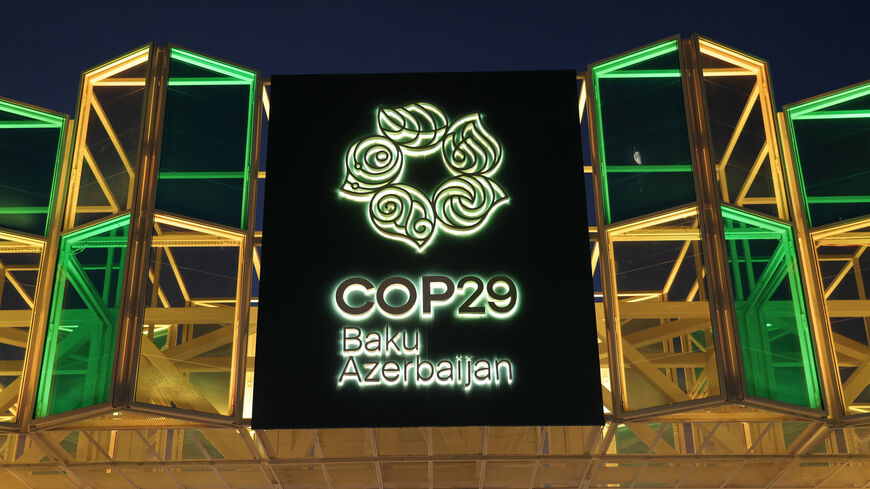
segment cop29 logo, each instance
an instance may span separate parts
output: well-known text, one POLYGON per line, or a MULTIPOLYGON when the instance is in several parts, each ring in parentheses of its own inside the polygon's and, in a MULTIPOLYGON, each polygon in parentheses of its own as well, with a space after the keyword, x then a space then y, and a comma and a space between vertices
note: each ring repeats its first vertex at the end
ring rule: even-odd
POLYGON ((345 154, 346 176, 340 190, 341 196, 368 204, 368 219, 374 230, 384 237, 401 241, 421 252, 434 241, 439 229, 456 236, 470 235, 483 228, 495 209, 509 200, 507 193, 492 179, 503 159, 502 145, 486 130, 481 113, 468 114, 451 122, 440 109, 431 104, 420 102, 397 108, 377 108, 377 134, 354 141, 345 154), (422 156, 438 153, 449 175, 430 196, 402 179, 403 169, 408 165, 423 164, 422 156))

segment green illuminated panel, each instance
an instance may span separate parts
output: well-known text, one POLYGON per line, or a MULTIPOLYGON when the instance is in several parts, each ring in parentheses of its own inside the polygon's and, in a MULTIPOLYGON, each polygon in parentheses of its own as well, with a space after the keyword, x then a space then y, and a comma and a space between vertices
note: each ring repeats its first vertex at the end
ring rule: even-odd
POLYGON ((217 86, 240 85, 247 85, 250 83, 246 80, 242 80, 231 78, 219 78, 197 77, 186 78, 180 77, 173 78, 168 81, 168 86, 217 86))
POLYGON ((797 264, 795 245, 792 230, 788 225, 729 207, 723 206, 722 211, 737 319, 738 331, 748 395, 755 396, 817 409, 822 407, 814 353, 797 264))
POLYGON ((867 169, 870 158, 868 152, 870 137, 870 82, 790 107, 786 111, 802 193, 805 200, 810 226, 818 226, 870 214, 870 173, 867 169))
POLYGON ((599 75, 599 78, 678 78, 682 75, 678 69, 673 69, 669 70, 627 70, 617 71, 599 75))
POLYGON ((156 205, 157 209, 235 227, 245 227, 247 219, 247 207, 256 93, 256 73, 177 48, 170 50, 170 64, 156 205))
POLYGON ((619 221, 695 201, 695 196, 677 41, 670 40, 591 67, 592 85, 595 92, 598 155, 601 168, 605 219, 607 223, 619 221))
POLYGON ((130 215, 125 215, 61 237, 54 288, 52 296, 35 413, 36 417, 48 416, 108 401, 110 389, 125 263, 130 215))
POLYGON ((65 122, 63 117, 41 111, 0 99, 0 173, 3 177, 0 183, 0 227, 44 236, 48 231, 50 210, 55 192, 56 177, 60 169, 65 122))

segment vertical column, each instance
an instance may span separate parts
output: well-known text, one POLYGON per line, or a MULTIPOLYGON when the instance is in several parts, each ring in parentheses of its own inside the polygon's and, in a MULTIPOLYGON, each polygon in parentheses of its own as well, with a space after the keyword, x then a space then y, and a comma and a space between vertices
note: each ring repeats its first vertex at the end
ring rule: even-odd
POLYGON ((130 238, 130 229, 136 226, 135 202, 137 198, 136 186, 143 167, 141 145, 142 128, 145 123, 146 92, 152 48, 147 45, 83 73, 72 154, 70 177, 57 263, 50 300, 43 351, 33 418, 45 418, 84 408, 91 410, 111 409, 113 373, 116 369, 119 325, 129 302, 125 291, 130 279, 131 257, 128 251, 136 248, 130 238))
POLYGON ((675 37, 590 66, 593 149, 600 189, 601 264, 605 273, 604 292, 612 355, 616 360, 622 414, 631 416, 727 400, 740 401, 812 417, 821 417, 822 400, 814 341, 806 310, 806 296, 799 268, 788 196, 786 192, 766 63, 702 38, 681 41, 675 37))
POLYGON ((125 214, 63 235, 60 239, 58 258, 53 290, 37 400, 34 415, 39 418, 109 402, 120 309, 124 299, 122 293, 131 215, 125 214))
POLYGON ((184 410, 196 415, 240 418, 242 414, 245 353, 250 304, 250 288, 254 231, 253 202, 257 180, 261 84, 256 72, 170 45, 166 52, 168 65, 154 193, 153 216, 147 228, 149 248, 141 277, 144 315, 135 340, 138 346, 133 394, 134 406, 157 411, 184 410))
POLYGON ((729 334, 736 340, 737 354, 733 370, 741 377, 737 397, 767 407, 816 417, 821 415, 822 403, 816 352, 806 306, 807 298, 799 268, 789 201, 786 193, 767 65, 763 61, 706 39, 696 38, 686 42, 686 54, 696 60, 697 83, 694 92, 699 107, 697 124, 700 144, 708 146, 701 156, 707 180, 714 187, 706 192, 707 198, 718 210, 710 216, 711 244, 723 252, 716 271, 728 288, 717 294, 730 302, 721 304, 724 312, 733 314, 729 334))
POLYGON ((716 336, 712 326, 704 250, 702 249, 688 120, 684 102, 683 69, 679 53, 679 39, 673 38, 591 65, 587 75, 591 88, 589 95, 592 148, 598 187, 599 239, 607 327, 615 371, 611 372, 615 416, 673 409, 689 404, 710 403, 722 395, 716 336))
POLYGON ((231 422, 241 418, 254 231, 252 206, 255 192, 260 109, 257 96, 263 88, 255 72, 177 47, 157 48, 145 47, 84 73, 72 165, 73 171, 50 310, 34 417, 45 425, 73 410, 76 415, 128 408, 186 416, 211 416, 231 422))
POLYGON ((870 196, 867 169, 867 143, 870 136, 870 82, 864 82, 787 106, 780 120, 783 132, 787 135, 787 156, 796 191, 795 213, 802 217, 807 229, 804 251, 808 259, 805 274, 818 281, 817 293, 813 305, 822 327, 821 336, 830 342, 828 357, 831 368, 833 410, 851 417, 855 421, 866 420, 870 407, 870 303, 867 299, 867 285, 865 281, 869 260, 866 250, 870 244, 870 196))
POLYGON ((0 173, 4 182, 0 197, 0 358, 6 366, 0 380, 0 424, 20 423, 28 418, 37 363, 29 360, 40 350, 39 342, 46 310, 45 303, 50 284, 50 270, 57 249, 53 244, 57 235, 61 203, 55 197, 66 175, 64 163, 68 147, 66 137, 69 127, 67 117, 6 99, 0 99, 0 173))

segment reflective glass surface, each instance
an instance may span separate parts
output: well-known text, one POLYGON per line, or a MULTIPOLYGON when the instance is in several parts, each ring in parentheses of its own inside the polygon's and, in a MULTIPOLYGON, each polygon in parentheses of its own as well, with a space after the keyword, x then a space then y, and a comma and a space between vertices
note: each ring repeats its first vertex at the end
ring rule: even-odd
POLYGON ((740 344, 748 394, 816 409, 822 409, 820 390, 812 339, 807 317, 792 231, 788 225, 729 207, 722 206, 722 211, 740 344))
POLYGON ((59 173, 65 122, 63 117, 0 99, 0 195, 0 227, 40 235, 48 234, 48 220, 56 184, 55 175, 59 173))
POLYGON ((43 417, 108 401, 109 397, 122 292, 130 216, 124 215, 62 236, 59 251, 35 411, 35 417, 43 417))
POLYGON ((235 371, 240 367, 233 364, 240 253, 243 235, 228 235, 199 224, 158 217, 155 222, 146 298, 145 321, 143 325, 136 390, 136 401, 146 403, 223 415, 230 414, 230 393, 235 371))
POLYGON ((705 265, 702 253, 697 216, 693 207, 646 225, 638 224, 611 232, 616 278, 616 289, 624 378, 625 410, 630 411, 720 395, 719 375, 706 281, 705 265))
POLYGON ((256 76, 253 72, 173 47, 170 51, 170 66, 164 118, 156 209, 238 228, 246 227, 248 193, 256 94, 256 76))
POLYGON ((151 49, 146 47, 119 57, 101 66, 83 74, 80 99, 77 114, 76 139, 73 152, 73 168, 71 186, 71 200, 67 206, 66 230, 81 225, 128 211, 132 208, 134 184, 139 164, 139 146, 146 94, 146 76, 151 49))
POLYGON ((695 197, 677 42, 672 40, 639 50, 592 67, 592 82, 596 96, 598 124, 598 152, 602 175, 605 221, 610 223, 673 207, 694 201, 695 197))
POLYGON ((870 178, 868 148, 870 137, 870 83, 833 93, 815 100, 790 107, 786 112, 792 133, 795 158, 808 211, 809 224, 814 227, 864 215, 870 214, 870 178))

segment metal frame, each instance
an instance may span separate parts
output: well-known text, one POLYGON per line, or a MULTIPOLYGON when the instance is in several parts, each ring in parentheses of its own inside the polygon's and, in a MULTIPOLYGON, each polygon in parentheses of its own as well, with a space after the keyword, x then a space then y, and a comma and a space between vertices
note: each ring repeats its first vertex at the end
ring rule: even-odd
POLYGON ((828 378, 830 420, 836 424, 864 424, 870 421, 870 413, 854 403, 855 399, 869 382, 866 377, 867 363, 862 363, 862 352, 867 346, 833 331, 832 318, 863 318, 866 327, 868 322, 865 302, 866 294, 861 268, 860 259, 870 240, 863 239, 861 229, 870 225, 868 217, 857 217, 826 225, 811 227, 808 215, 808 202, 798 159, 795 154, 797 149, 792 130, 791 110, 799 106, 813 106, 813 102, 853 91, 857 88, 868 86, 868 80, 844 88, 822 94, 785 106, 778 119, 785 156, 790 189, 794 196, 792 200, 798 228, 801 234, 802 270, 807 282, 812 286, 814 298, 810 302, 817 336, 824 342, 827 354, 821 357, 820 368, 828 378), (822 262, 845 262, 838 272, 826 282, 822 269, 822 262), (840 289, 847 293, 855 292, 859 297, 855 300, 841 300, 828 298, 840 289), (841 366, 854 366, 858 369, 844 381, 840 376, 841 366), (824 246, 857 248, 849 253, 821 251, 824 246), (851 274, 855 282, 854 286, 846 286, 843 281, 851 274))
POLYGON ((301 484, 313 487, 341 487, 352 484, 370 487, 441 487, 446 483, 468 487, 648 487, 652 485, 688 489, 704 487, 770 487, 841 488, 870 487, 857 482, 870 466, 870 439, 865 431, 852 428, 828 429, 822 423, 763 420, 736 423, 713 417, 691 421, 616 424, 609 423, 602 427, 502 427, 256 431, 245 428, 182 427, 149 429, 67 428, 24 435, 0 435, 0 478, 40 487, 139 487, 143 484, 182 488, 194 482, 199 487, 295 487, 301 484))
MULTIPOLYGON (((131 215, 122 297, 126 298, 122 305, 112 373, 112 385, 109 401, 69 412, 32 420, 32 407, 20 421, 34 429, 45 429, 68 423, 116 412, 120 409, 151 415, 166 416, 212 425, 232 425, 241 422, 243 404, 248 322, 250 317, 250 285, 253 262, 254 231, 259 140, 262 104, 258 102, 251 105, 250 129, 253 133, 248 153, 246 201, 248 208, 244 229, 234 229, 154 211, 169 63, 169 52, 174 46, 164 48, 148 45, 82 74, 81 111, 86 122, 77 125, 77 142, 72 158, 74 181, 69 185, 68 200, 65 216, 66 234, 127 213, 131 215), (142 340, 141 325, 151 314, 145 303, 145 291, 149 281, 154 279, 149 264, 154 226, 161 224, 179 225, 205 233, 196 240, 204 246, 224 246, 230 240, 239 250, 236 295, 229 300, 234 304, 231 366, 230 395, 227 415, 212 414, 136 402, 136 378, 142 340), (128 170, 135 169, 131 178, 126 206, 112 205, 108 216, 74 227, 81 167, 87 163, 100 183, 100 171, 84 143, 88 128, 86 120, 94 111, 128 170), (93 87, 101 84, 145 87, 137 160, 128 162, 108 118, 93 94, 93 87), (147 62, 147 71, 144 79, 111 79, 117 73, 147 62)), ((251 92, 257 101, 265 88, 258 75, 254 71, 251 92)), ((37 370, 41 351, 33 353, 31 370, 37 370)), ((108 202, 113 202, 113 195, 103 182, 101 186, 108 202)), ((197 308, 206 322, 213 314, 206 308, 197 308)), ((196 314, 180 310, 185 321, 194 321, 196 314)), ((46 320, 42 318, 42 330, 38 342, 42 345, 46 320)), ((38 379, 34 372, 30 384, 34 392, 38 379)), ((157 246, 172 246, 166 243, 157 246)))
MULTIPOLYGON (((839 366, 860 366, 862 379, 870 375, 870 346, 853 344, 831 331, 830 318, 842 314, 864 318, 870 299, 831 300, 827 298, 851 276, 863 283, 858 261, 870 243, 870 217, 809 229, 785 115, 775 113, 766 62, 696 35, 677 40, 697 202, 605 225, 598 145, 590 144, 592 159, 582 170, 594 183, 597 225, 590 228, 591 267, 601 278, 601 290, 596 292, 601 368, 609 371, 608 383, 602 382, 607 423, 602 427, 496 427, 253 431, 244 416, 249 345, 256 333, 256 309, 250 297, 251 282, 259 276, 260 231, 255 230, 255 212, 249 212, 244 230, 154 210, 168 76, 168 48, 149 45, 121 57, 128 63, 148 49, 148 67, 145 79, 106 79, 96 83, 145 87, 139 145, 127 205, 109 205, 104 217, 75 227, 81 170, 90 163, 82 143, 88 122, 68 123, 67 165, 63 165, 58 196, 54 203, 52 225, 41 259, 35 304, 48 304, 60 236, 126 213, 133 215, 128 241, 125 286, 109 402, 35 420, 33 411, 49 307, 34 307, 20 392, 18 420, 0 426, 0 479, 25 487, 139 486, 143 481, 184 488, 191 473, 217 487, 236 487, 239 474, 267 488, 306 485, 333 488, 352 482, 373 487, 509 486, 538 487, 643 487, 654 484, 685 488, 706 487, 718 476, 722 487, 861 487, 852 483, 870 470, 870 410, 856 415, 845 410, 855 385, 842 386, 839 366), (747 395, 721 209, 727 204, 793 229, 826 410, 813 410, 747 395), (144 339, 141 324, 177 314, 186 321, 218 321, 233 325, 229 409, 227 416, 136 401, 136 382, 144 339), (237 288, 234 298, 186 298, 192 307, 174 309, 161 299, 160 278, 150 261, 152 250, 178 246, 238 246, 237 288), (726 155, 716 164, 705 79, 754 76, 754 85, 723 153, 733 152, 756 105, 760 106, 765 140, 735 194, 723 178, 732 163, 726 155), (621 290, 616 277, 622 243, 676 243, 678 249, 657 290, 621 290), (633 409, 625 371, 640 363, 657 386, 676 394, 677 378, 693 380, 698 389, 672 403, 633 409), (705 287, 694 285, 691 300, 664 302, 688 256, 702 256, 705 287), (623 330, 625 319, 642 316, 656 319, 657 325, 640 330, 661 352, 640 351, 623 330), (676 311, 709 319, 709 325, 684 325, 677 335, 655 329, 674 322, 676 311), (675 338, 690 344, 699 330, 711 337, 703 350, 669 350, 675 338), (720 393, 709 394, 712 378, 700 382, 700 364, 715 370, 720 393), (832 281, 824 282, 820 262, 843 262, 832 281), (770 179, 770 194, 759 198, 749 192, 760 178, 770 179), (833 255, 819 249, 831 243, 856 247, 854 253, 833 255), (175 226, 191 230, 190 236, 167 235, 154 226, 175 226), (714 57, 733 68, 703 68, 703 55, 714 57), (759 206, 773 206, 773 215, 759 215, 759 206), (234 309, 211 306, 233 303, 234 309)), ((589 73, 578 74, 580 118, 594 143, 601 130, 597 122, 596 90, 588 89, 589 73)), ((268 80, 256 76, 252 147, 259 148, 263 114, 269 117, 268 80)), ((89 94, 90 73, 120 68, 117 60, 83 74, 80 103, 106 127, 107 118, 89 94)), ((254 209, 258 182, 268 175, 259 169, 259 151, 251 151, 247 204, 254 209)))
MULTIPOLYGON (((152 245, 152 223, 180 223, 184 226, 198 228, 207 233, 216 235, 218 244, 227 238, 237 242, 240 250, 233 330, 229 413, 224 416, 143 403, 135 400, 135 380, 142 339, 139 326, 143 320, 132 322, 129 331, 133 354, 128 361, 130 380, 125 386, 126 406, 155 415, 180 416, 185 419, 221 425, 234 424, 241 421, 244 398, 244 386, 248 325, 250 314, 250 287, 253 247, 257 173, 259 152, 251 149, 248 178, 246 228, 242 230, 227 228, 223 226, 174 216, 166 212, 154 210, 157 187, 156 183, 159 161, 163 111, 167 86, 169 63, 169 51, 178 46, 170 45, 160 50, 161 78, 153 82, 160 97, 159 102, 154 102, 155 111, 151 120, 156 133, 153 138, 154 144, 150 157, 152 162, 149 186, 142 189, 143 200, 140 235, 142 255, 140 263, 148 270, 148 259, 152 245)), ((262 104, 257 102, 254 106, 252 148, 259 148, 260 127, 262 104)), ((138 309, 143 318, 146 311, 144 297, 148 274, 143 271, 139 277, 138 309)), ((257 73, 252 90, 256 100, 262 91, 263 85, 257 73)), ((184 48, 188 52, 200 54, 184 48)), ((182 277, 176 276, 180 283, 182 277)))
MULTIPOLYGON (((604 308, 614 378, 615 419, 653 419, 657 416, 727 402, 756 406, 810 419, 824 419, 826 412, 748 395, 735 313, 722 218, 721 205, 731 201, 738 206, 764 204, 775 206, 775 216, 764 217, 793 227, 787 220, 792 214, 786 192, 779 137, 773 111, 766 63, 695 35, 690 39, 670 38, 648 45, 653 47, 677 39, 697 202, 676 209, 666 209, 628 220, 607 224, 603 212, 601 165, 598 150, 601 117, 597 114, 597 89, 587 92, 593 166, 599 227, 600 260, 603 272, 604 308), (676 391, 666 396, 671 399, 643 409, 629 409, 629 398, 625 392, 627 363, 636 367, 648 362, 646 378, 669 372, 658 357, 645 355, 633 347, 626 351, 619 310, 629 301, 645 300, 648 317, 658 317, 663 320, 680 317, 676 304, 648 301, 668 291, 693 239, 701 245, 709 308, 716 355, 715 364, 708 364, 707 371, 715 366, 722 389, 718 395, 703 395, 697 399, 676 391), (618 272, 614 248, 621 234, 629 239, 655 242, 687 236, 661 291, 650 291, 647 298, 625 297, 617 288, 616 277, 618 272), (721 164, 714 164, 704 77, 734 77, 755 76, 754 87, 724 150, 721 164), (752 110, 755 105, 760 105, 765 141, 735 198, 729 200, 725 169, 752 110), (750 198, 748 194, 763 165, 772 181, 772 197, 750 198), (662 222, 697 214, 696 231, 684 228, 655 230, 662 222), (701 54, 732 64, 736 67, 704 69, 701 65, 701 54), (638 229, 650 229, 637 235, 638 229)), ((827 358, 827 346, 816 327, 814 331, 814 352, 818 358, 827 358)), ((593 80, 594 67, 648 48, 643 47, 590 66, 585 78, 593 80)), ((829 370, 822 369, 822 387, 827 398, 831 395, 829 370)), ((804 288, 804 302, 813 303, 813 294, 804 288)), ((652 382, 665 392, 668 386, 660 382, 652 382)), ((693 374, 687 369, 680 379, 693 374)), ((664 342, 665 351, 669 351, 669 341, 664 342)), ((689 314, 688 303, 682 309, 689 314)))
POLYGON ((25 346, 25 355, 19 381, 16 398, 17 412, 14 420, 10 422, 0 422, 0 431, 22 429, 30 418, 41 356, 45 322, 48 312, 47 307, 34 307, 38 304, 45 304, 51 292, 52 279, 50 278, 55 265, 58 239, 61 226, 61 214, 64 207, 63 190, 66 186, 69 173, 67 162, 72 147, 74 122, 65 114, 58 113, 20 102, 8 100, 14 104, 54 115, 62 118, 61 140, 59 144, 59 159, 56 166, 53 187, 54 195, 51 199, 45 236, 30 236, 25 233, 7 231, 0 229, 0 238, 21 243, 23 248, 32 248, 41 255, 37 267, 37 281, 34 295, 29 302, 24 290, 13 280, 7 267, 0 262, 2 270, 2 282, 9 281, 22 297, 31 307, 32 312, 27 320, 28 330, 25 346))

